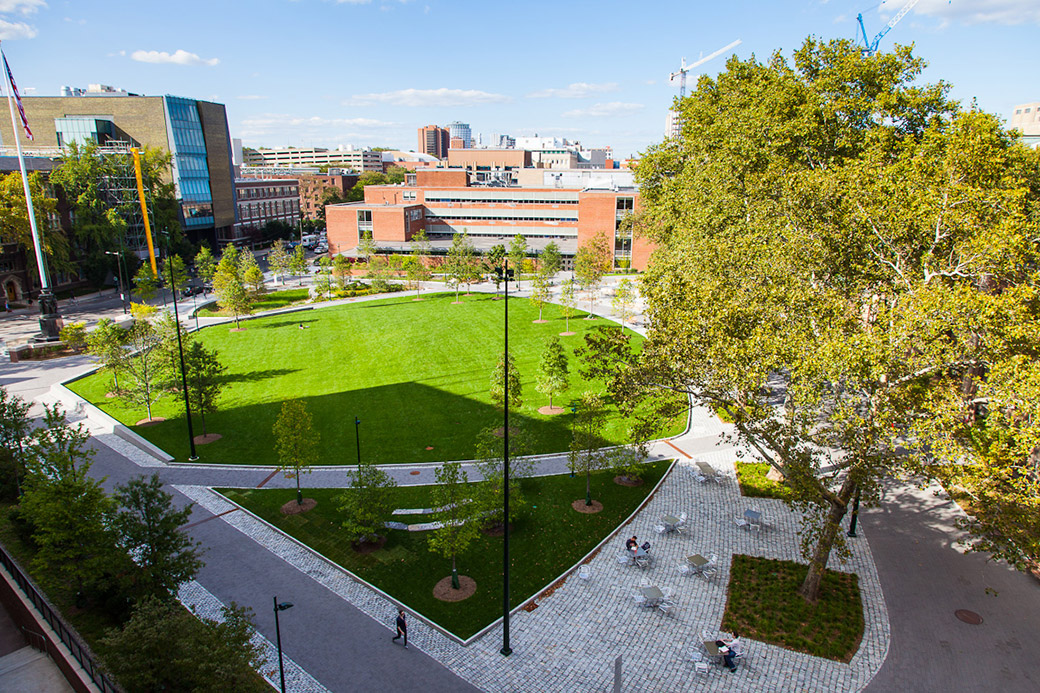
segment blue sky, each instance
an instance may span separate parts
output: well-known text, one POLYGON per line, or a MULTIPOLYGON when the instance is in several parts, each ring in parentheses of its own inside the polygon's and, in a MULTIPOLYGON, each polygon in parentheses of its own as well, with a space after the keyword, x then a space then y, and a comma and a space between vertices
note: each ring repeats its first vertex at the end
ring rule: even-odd
MULTIPOLYGON (((667 110, 678 90, 668 79, 684 55, 690 63, 740 38, 735 54, 766 59, 777 49, 789 54, 810 34, 823 38, 855 37, 860 11, 871 37, 903 6, 905 0, 890 0, 882 5, 866 0, 685 1, 651 0, 642 3, 601 0, 507 2, 458 0, 258 0, 247 2, 184 0, 0 0, 0 37, 20 88, 35 95, 58 95, 61 85, 107 84, 145 95, 174 94, 226 103, 232 135, 253 146, 387 146, 414 150, 418 126, 468 121, 474 133, 561 136, 592 147, 611 146, 618 158, 635 154, 662 138, 667 110)), ((1040 15, 1040 0, 922 0, 882 42, 882 48, 911 41, 929 64, 924 80, 951 82, 955 97, 1007 118, 1015 104, 1040 100, 1035 51, 1040 15)), ((700 68, 712 75, 724 67, 725 55, 700 68)))

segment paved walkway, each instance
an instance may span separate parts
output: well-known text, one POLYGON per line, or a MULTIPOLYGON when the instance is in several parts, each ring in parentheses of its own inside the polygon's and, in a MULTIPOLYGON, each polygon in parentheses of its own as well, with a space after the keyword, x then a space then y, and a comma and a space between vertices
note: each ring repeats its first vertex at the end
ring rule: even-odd
MULTIPOLYGON (((233 600, 255 608, 261 636, 272 637, 271 596, 296 602, 297 607, 282 614, 283 646, 291 658, 291 691, 385 689, 385 671, 395 671, 394 689, 466 690, 470 684, 484 690, 608 690, 615 655, 625 656, 626 690, 861 690, 881 668, 869 690, 937 690, 929 682, 950 681, 949 669, 930 654, 952 640, 933 641, 953 628, 941 617, 930 632, 895 609, 890 627, 885 604, 919 599, 902 575, 907 568, 907 536, 929 531, 928 520, 912 515, 919 499, 900 499, 903 516, 863 513, 864 534, 897 533, 891 542, 881 541, 876 570, 865 537, 855 541, 852 563, 836 568, 857 571, 864 589, 867 630, 863 644, 850 665, 835 663, 752 642, 746 662, 735 675, 718 668, 698 678, 685 657, 692 644, 720 624, 730 557, 734 552, 795 559, 797 517, 778 502, 755 500, 774 526, 759 535, 739 531, 731 520, 745 505, 732 478, 720 487, 696 485, 685 469, 694 455, 731 474, 735 450, 719 440, 727 427, 705 412, 697 411, 687 434, 674 441, 684 455, 665 443, 654 447, 655 456, 679 457, 679 464, 644 510, 625 531, 652 538, 651 527, 663 513, 689 512, 692 534, 654 539, 657 565, 646 574, 614 563, 616 539, 592 560, 593 579, 587 583, 572 577, 531 612, 520 611, 511 622, 513 657, 498 655, 502 634, 496 628, 466 649, 413 618, 408 652, 389 643, 393 606, 316 555, 228 504, 206 488, 212 485, 257 486, 270 475, 270 468, 162 465, 116 436, 97 430, 99 456, 93 471, 109 476, 109 487, 140 471, 159 471, 181 502, 196 501, 190 532, 210 548, 197 583, 187 586, 181 598, 204 609, 233 600), (643 610, 630 602, 634 586, 643 575, 675 591, 680 611, 673 617, 643 610), (722 569, 714 582, 680 576, 674 568, 680 556, 693 552, 718 553, 722 569), (890 629, 894 639, 910 638, 910 644, 888 651, 890 629)), ((1022 648, 1010 669, 996 658, 970 659, 978 682, 999 681, 1015 690, 1034 689, 1036 649, 1027 632, 1000 620, 986 633, 1002 647, 1022 648)), ((42 394, 56 378, 85 367, 86 360, 64 359, 68 365, 16 364, 0 366, 0 381, 24 396, 42 394)), ((968 556, 946 556, 946 571, 917 570, 914 578, 934 586, 930 600, 953 592, 943 586, 964 580, 968 556)), ((391 468, 400 483, 431 483, 434 464, 391 468)), ((343 486, 344 469, 318 469, 308 477, 308 486, 343 486)), ((1022 575, 1012 574, 1007 602, 1018 596, 1035 603, 1035 585, 1022 575)), ((562 456, 547 456, 538 466, 545 474, 564 470, 562 456)), ((276 474, 266 486, 293 484, 276 474)), ((942 689, 970 690, 954 679, 942 689)), ((596 310, 610 312, 601 301, 596 310)))

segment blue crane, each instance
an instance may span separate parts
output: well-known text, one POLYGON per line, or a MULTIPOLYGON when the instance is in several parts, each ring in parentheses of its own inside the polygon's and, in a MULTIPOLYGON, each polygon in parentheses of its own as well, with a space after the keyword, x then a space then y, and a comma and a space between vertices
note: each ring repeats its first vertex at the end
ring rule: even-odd
POLYGON ((861 49, 862 53, 868 56, 872 56, 877 52, 880 41, 920 0, 910 0, 903 7, 873 39, 872 41, 867 38, 867 34, 864 26, 862 14, 858 14, 857 19, 865 46, 861 49))

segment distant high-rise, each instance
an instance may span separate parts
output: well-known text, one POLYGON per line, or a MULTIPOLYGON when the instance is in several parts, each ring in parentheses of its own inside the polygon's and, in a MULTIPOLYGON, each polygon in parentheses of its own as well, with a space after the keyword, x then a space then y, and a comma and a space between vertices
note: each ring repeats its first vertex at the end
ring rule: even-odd
POLYGON ((450 139, 452 143, 452 148, 472 148, 472 135, 470 125, 456 121, 448 124, 448 128, 450 135, 450 139), (456 147, 455 144, 460 142, 461 146, 456 147))
POLYGON ((442 159, 447 157, 450 142, 448 130, 434 125, 430 125, 418 129, 418 153, 430 155, 442 159))

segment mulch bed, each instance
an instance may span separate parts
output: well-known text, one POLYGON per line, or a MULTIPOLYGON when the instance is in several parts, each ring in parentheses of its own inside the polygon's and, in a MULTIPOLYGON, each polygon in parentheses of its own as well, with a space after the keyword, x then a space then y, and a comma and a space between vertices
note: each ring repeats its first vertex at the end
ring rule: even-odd
POLYGON ((558 415, 563 413, 567 410, 563 407, 553 406, 544 406, 537 409, 538 413, 543 415, 552 416, 558 415))
POLYGON ((570 331, 567 331, 559 333, 559 336, 573 336, 577 333, 570 331))
POLYGON ((548 320, 541 319, 538 319, 531 321, 535 324, 545 324, 549 322, 548 320))
POLYGON ((317 505, 317 501, 312 498, 304 498, 301 504, 297 504, 296 500, 292 500, 284 504, 281 508, 282 515, 292 515, 301 514, 313 509, 317 505))
POLYGON ((585 514, 593 514, 601 512, 603 509, 602 503, 596 500, 592 500, 592 505, 586 505, 585 499, 579 499, 572 502, 571 507, 577 512, 585 514))
POLYGON ((195 436, 194 441, 196 445, 202 445, 207 444, 213 442, 222 438, 222 434, 211 433, 207 433, 207 434, 195 436))
POLYGON ((165 421, 165 418, 161 417, 154 417, 150 419, 147 418, 140 420, 135 423, 135 426, 144 427, 151 426, 159 423, 165 421))
POLYGON ((630 487, 636 487, 640 486, 644 483, 642 479, 625 476, 615 476, 613 482, 618 485, 630 487))
MULTIPOLYGON (((499 523, 491 527, 484 527, 480 530, 485 536, 492 537, 500 537, 504 536, 504 524, 499 523)), ((509 527, 511 534, 513 531, 513 523, 509 523, 509 527)))
POLYGON ((452 588, 452 580, 451 575, 440 580, 435 586, 433 590, 433 595, 436 599, 447 602, 456 602, 464 600, 476 593, 476 582, 471 577, 463 575, 459 575, 459 580, 460 588, 457 590, 452 588))
POLYGON ((228 331, 233 332, 244 332, 246 328, 242 328, 238 327, 239 328, 232 328, 228 331))

